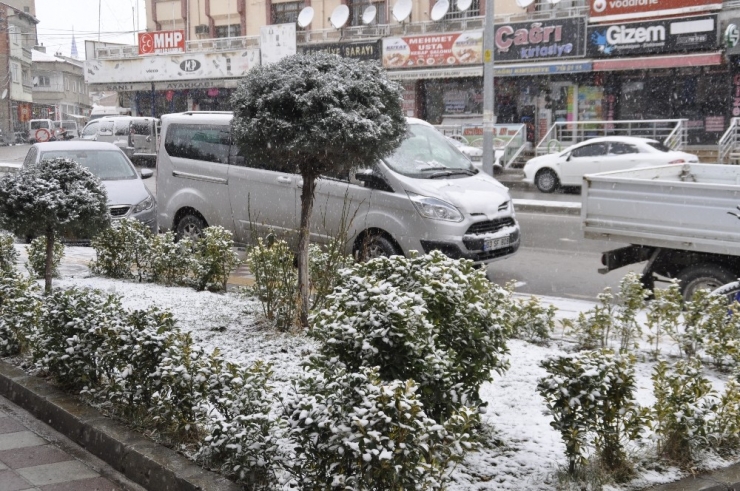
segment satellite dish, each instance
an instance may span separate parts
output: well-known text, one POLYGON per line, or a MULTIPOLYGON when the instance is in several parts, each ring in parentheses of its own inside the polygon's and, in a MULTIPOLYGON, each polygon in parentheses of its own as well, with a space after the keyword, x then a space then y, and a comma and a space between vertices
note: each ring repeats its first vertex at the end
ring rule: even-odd
POLYGON ((526 8, 530 6, 534 3, 535 0, 516 0, 517 5, 522 8, 526 8))
POLYGON ((399 22, 403 22, 408 18, 411 13, 412 9, 412 0, 397 0, 393 7, 392 12, 394 18, 399 22))
POLYGON ((330 18, 330 22, 334 28, 339 29, 343 27, 347 22, 349 18, 350 11, 348 6, 343 4, 337 6, 333 11, 330 18))
POLYGON ((0 99, 4 99, 6 98, 8 94, 8 90, 6 89, 4 89, 0 97, 0 99))
POLYGON ((375 19, 377 13, 377 9, 374 5, 370 5, 363 11, 362 18, 362 23, 366 25, 372 23, 375 19))
POLYGON ((304 28, 311 24, 314 16, 314 9, 309 6, 304 8, 303 8, 299 14, 297 19, 297 23, 300 27, 304 28))
POLYGON ((450 5, 448 0, 438 0, 433 7, 431 11, 431 15, 430 16, 433 21, 438 21, 442 19, 447 13, 449 9, 450 5))
POLYGON ((467 10, 471 7, 472 3, 472 0, 457 0, 456 2, 456 6, 458 11, 463 12, 467 10))

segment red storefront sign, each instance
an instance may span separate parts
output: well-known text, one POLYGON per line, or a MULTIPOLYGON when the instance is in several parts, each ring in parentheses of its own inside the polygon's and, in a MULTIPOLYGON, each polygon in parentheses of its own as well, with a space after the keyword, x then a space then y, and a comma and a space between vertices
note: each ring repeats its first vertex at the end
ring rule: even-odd
POLYGON ((461 65, 482 64, 482 53, 483 31, 468 31, 461 33, 449 33, 415 36, 393 37, 383 39, 383 67, 390 68, 435 67, 461 65))
POLYGON ((174 30, 172 31, 161 31, 141 33, 138 34, 139 55, 143 55, 169 53, 177 53, 185 51, 185 39, 184 30, 174 30))
POLYGON ((590 17, 589 22, 596 22, 619 21, 631 19, 642 19, 646 17, 681 15, 722 9, 722 0, 590 0, 590 17))

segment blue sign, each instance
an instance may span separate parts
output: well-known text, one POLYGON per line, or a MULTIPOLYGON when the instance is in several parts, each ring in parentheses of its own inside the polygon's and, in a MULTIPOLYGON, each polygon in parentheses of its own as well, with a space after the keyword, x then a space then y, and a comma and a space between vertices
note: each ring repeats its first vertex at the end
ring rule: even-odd
POLYGON ((540 75, 565 74, 583 72, 590 72, 592 69, 592 62, 574 62, 572 63, 536 64, 528 65, 517 65, 513 66, 501 65, 494 65, 494 76, 498 77, 503 76, 529 76, 540 75))

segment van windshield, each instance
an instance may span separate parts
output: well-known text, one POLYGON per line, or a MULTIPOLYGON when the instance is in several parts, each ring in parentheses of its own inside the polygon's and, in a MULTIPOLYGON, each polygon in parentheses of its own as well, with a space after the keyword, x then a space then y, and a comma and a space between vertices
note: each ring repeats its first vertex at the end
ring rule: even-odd
POLYGON ((469 175, 477 173, 471 162, 439 132, 435 128, 420 124, 409 124, 406 138, 391 156, 383 160, 394 171, 406 176, 418 178, 436 178, 454 174, 469 175))
POLYGON ((137 174, 122 152, 113 150, 55 150, 41 153, 40 160, 59 158, 69 159, 74 161, 91 171, 95 175, 102 181, 111 180, 122 180, 137 179, 137 174))

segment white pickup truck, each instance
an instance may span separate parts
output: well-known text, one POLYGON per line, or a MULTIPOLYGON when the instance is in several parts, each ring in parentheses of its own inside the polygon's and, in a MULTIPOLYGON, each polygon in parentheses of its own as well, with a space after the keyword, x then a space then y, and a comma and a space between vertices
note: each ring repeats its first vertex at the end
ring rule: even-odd
POLYGON ((713 289, 740 278, 740 166, 708 164, 684 164, 641 168, 584 176, 582 191, 582 226, 585 238, 615 241, 632 245, 604 252, 602 256, 602 274, 631 264, 647 261, 643 271, 643 284, 652 289, 655 279, 676 278, 680 280, 683 297, 689 299, 698 288, 713 289))

